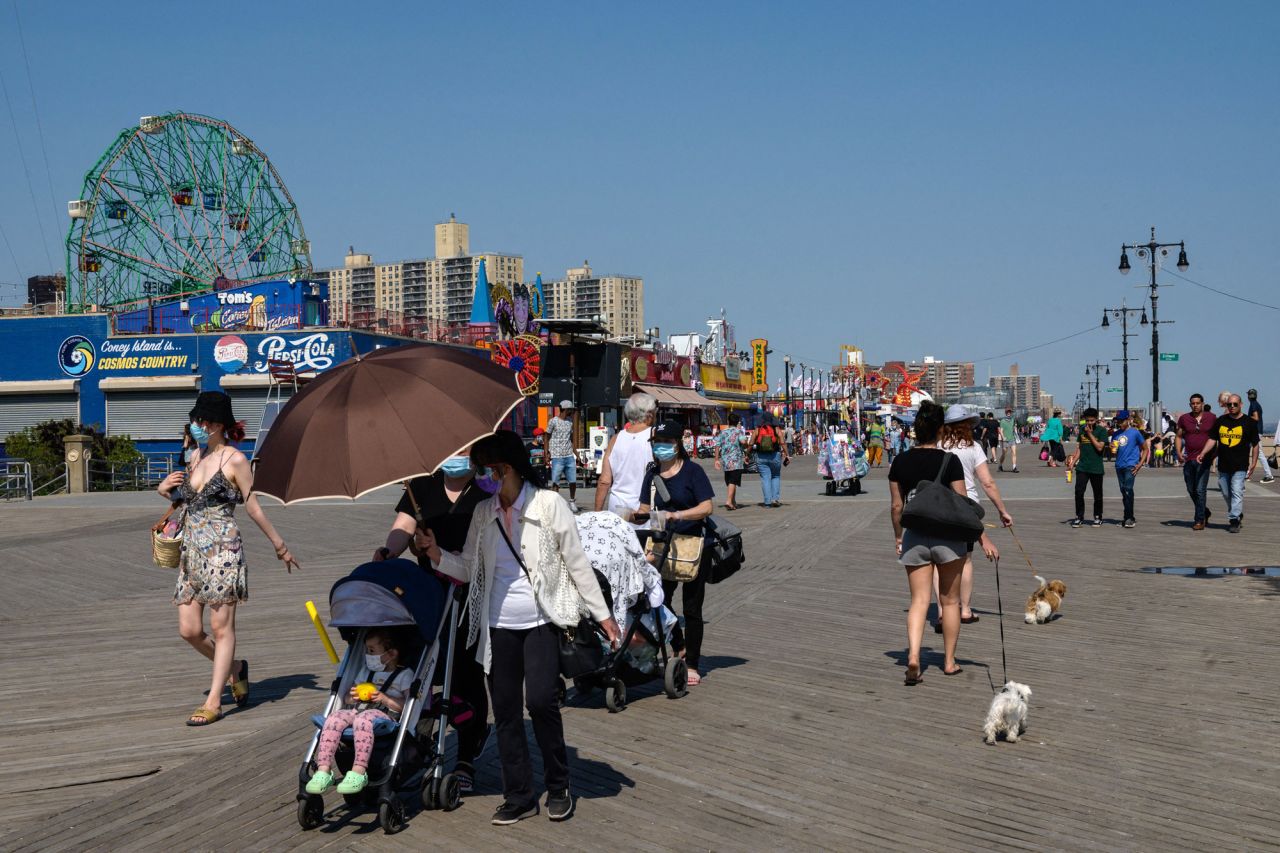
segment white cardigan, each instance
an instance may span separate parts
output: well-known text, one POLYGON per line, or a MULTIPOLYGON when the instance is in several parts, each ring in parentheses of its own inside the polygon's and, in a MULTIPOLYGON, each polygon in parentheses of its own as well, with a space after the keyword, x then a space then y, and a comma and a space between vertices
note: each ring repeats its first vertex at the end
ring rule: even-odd
MULTIPOLYGON (((583 550, 574 517, 565 501, 552 491, 534 488, 527 483, 519 546, 522 558, 534 580, 535 595, 544 614, 552 621, 553 608, 542 600, 540 578, 554 568, 542 566, 540 539, 543 529, 549 528, 572 578, 592 618, 600 623, 611 617, 590 563, 583 550)), ((489 600, 493 587, 498 549, 507 547, 498 528, 500 512, 497 495, 477 506, 473 515, 464 550, 461 555, 444 552, 435 567, 441 572, 464 582, 472 582, 475 574, 483 570, 483 594, 478 613, 468 612, 468 620, 480 619, 476 659, 489 673, 491 662, 489 600)))

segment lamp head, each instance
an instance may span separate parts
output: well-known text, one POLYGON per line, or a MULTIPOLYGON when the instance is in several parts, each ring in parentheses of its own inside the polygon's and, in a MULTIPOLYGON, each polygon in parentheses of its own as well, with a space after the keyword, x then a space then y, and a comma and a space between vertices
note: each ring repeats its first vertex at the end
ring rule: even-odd
POLYGON ((1184 246, 1180 246, 1180 250, 1176 264, 1177 269, 1184 272, 1189 268, 1189 264, 1184 246))
POLYGON ((1123 248, 1119 266, 1119 272, 1122 274, 1128 274, 1131 268, 1127 253, 1123 248))
POLYGON ((1145 307, 1144 307, 1141 314, 1140 321, 1140 325, 1145 326, 1149 324, 1148 318, 1145 312, 1145 307))
POLYGON ((1103 314, 1101 326, 1106 329, 1110 325, 1107 312, 1104 309, 1104 314, 1103 314))

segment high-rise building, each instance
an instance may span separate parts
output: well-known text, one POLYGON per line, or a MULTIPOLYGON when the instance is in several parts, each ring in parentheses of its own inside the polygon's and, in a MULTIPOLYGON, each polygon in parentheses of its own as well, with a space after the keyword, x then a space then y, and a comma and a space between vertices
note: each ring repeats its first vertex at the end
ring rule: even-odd
POLYGON ((563 319, 591 319, 598 316, 614 337, 642 337, 644 333, 644 308, 643 279, 633 276, 596 274, 587 260, 582 267, 567 270, 564 279, 543 282, 546 301, 546 316, 563 319))
POLYGON ((65 297, 66 287, 66 278, 62 273, 52 275, 40 275, 29 277, 27 282, 28 294, 28 302, 33 306, 58 303, 65 297))
POLYGON ((1020 374, 1017 363, 1010 366, 1008 375, 990 377, 989 386, 1008 392, 1012 398, 1012 404, 1015 408, 1022 409, 1031 414, 1039 413, 1041 409, 1041 398, 1040 376, 1036 374, 1020 374))
POLYGON ((523 258, 518 255, 488 252, 471 255, 469 240, 469 226, 451 214, 449 220, 435 225, 435 258, 375 264, 370 255, 350 251, 341 268, 316 271, 316 278, 328 282, 330 289, 330 315, 335 321, 365 324, 393 317, 410 327, 432 321, 448 323, 465 323, 469 320, 480 263, 484 261, 491 288, 509 290, 523 281, 523 258))

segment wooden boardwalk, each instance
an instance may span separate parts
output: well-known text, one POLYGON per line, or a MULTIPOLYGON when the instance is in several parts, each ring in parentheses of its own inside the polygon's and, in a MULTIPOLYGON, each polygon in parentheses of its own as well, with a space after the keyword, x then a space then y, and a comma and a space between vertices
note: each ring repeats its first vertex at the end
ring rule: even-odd
POLYGON ((207 684, 208 666, 175 635, 171 572, 150 568, 143 531, 159 510, 136 500, 69 505, 55 500, 0 507, 5 593, 0 602, 3 737, 0 741, 0 848, 8 850, 379 850, 431 844, 451 849, 688 850, 1260 849, 1276 845, 1280 824, 1272 799, 1280 784, 1279 660, 1273 652, 1280 577, 1190 578, 1139 573, 1139 566, 1280 564, 1275 536, 1280 504, 1264 487, 1250 486, 1243 533, 1188 530, 1186 497, 1140 497, 1144 492, 1176 495, 1177 470, 1149 472, 1139 491, 1139 528, 1069 529, 1070 499, 1047 488, 1050 472, 1026 466, 1009 505, 1040 573, 1069 584, 1063 618, 1043 627, 1020 622, 1031 573, 1006 532, 999 532, 1009 675, 1033 688, 1029 731, 1018 745, 985 746, 978 730, 1001 666, 993 571, 980 565, 974 604, 982 619, 961 633, 959 678, 942 677, 940 650, 926 652, 925 682, 912 690, 902 686, 906 583, 894 560, 882 471, 859 498, 824 498, 803 461, 789 469, 783 510, 748 509, 732 516, 748 533, 749 567, 707 595, 706 680, 685 699, 671 702, 652 687, 635 690, 625 713, 609 715, 599 697, 571 698, 564 717, 579 811, 564 825, 537 818, 506 829, 488 825, 500 789, 493 741, 482 757, 477 793, 454 813, 413 813, 402 835, 383 837, 372 814, 349 815, 331 794, 330 826, 305 834, 295 824, 295 774, 331 673, 301 606, 309 598, 323 604, 330 584, 378 546, 392 514, 387 498, 355 505, 275 508, 271 514, 305 564, 302 575, 285 576, 256 530, 248 541, 251 599, 239 615, 240 648, 253 664, 254 704, 201 731, 181 725, 207 684))

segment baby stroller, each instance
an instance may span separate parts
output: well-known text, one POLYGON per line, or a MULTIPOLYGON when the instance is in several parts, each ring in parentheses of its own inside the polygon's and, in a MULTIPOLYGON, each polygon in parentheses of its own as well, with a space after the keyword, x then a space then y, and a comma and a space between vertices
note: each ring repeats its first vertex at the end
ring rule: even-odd
POLYGON ((623 631, 623 640, 616 651, 605 648, 599 667, 574 677, 573 683, 578 695, 586 696, 596 689, 603 689, 606 706, 611 713, 621 712, 627 704, 627 688, 661 677, 667 696, 676 700, 687 693, 687 666, 684 660, 669 652, 670 630, 676 622, 675 617, 663 604, 661 578, 657 570, 645 560, 644 551, 634 530, 617 516, 607 512, 579 514, 576 518, 584 550, 591 562, 606 602, 623 631))
MULTIPOLYGON (((385 833, 397 832, 405 826, 404 805, 398 795, 421 770, 420 795, 424 809, 454 809, 460 804, 459 779, 443 772, 444 743, 451 706, 452 650, 460 606, 458 587, 447 591, 439 580, 410 560, 398 559, 362 565, 333 585, 330 595, 330 621, 349 645, 340 663, 323 713, 311 717, 316 729, 298 774, 298 822, 305 831, 322 825, 325 814, 323 796, 307 794, 305 787, 315 769, 313 763, 321 730, 328 715, 342 706, 342 699, 367 672, 363 659, 366 632, 374 628, 398 628, 404 631, 402 659, 412 670, 413 678, 398 721, 378 720, 374 725, 375 743, 368 770, 369 783, 361 793, 343 796, 350 809, 377 808, 379 821, 385 833), (443 696, 437 710, 423 705, 424 694, 429 698, 436 665, 444 660, 443 696)), ((350 770, 354 759, 353 730, 347 727, 335 757, 335 766, 344 773, 350 770)))
POLYGON ((834 496, 842 493, 853 496, 863 492, 860 481, 869 471, 869 465, 860 445, 856 442, 850 440, 846 433, 834 432, 823 441, 819 453, 818 467, 820 475, 826 480, 825 495, 834 496))

